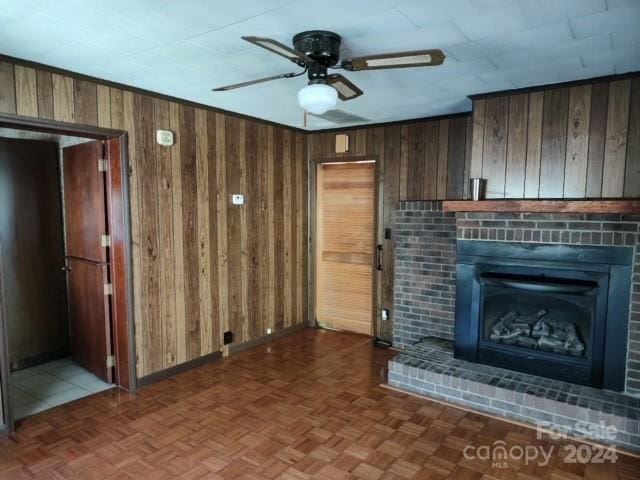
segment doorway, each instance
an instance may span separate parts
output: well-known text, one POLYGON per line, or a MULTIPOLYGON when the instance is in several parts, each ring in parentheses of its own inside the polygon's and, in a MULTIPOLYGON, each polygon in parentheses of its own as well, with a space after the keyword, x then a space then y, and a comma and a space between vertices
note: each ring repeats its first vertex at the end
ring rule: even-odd
POLYGON ((316 324, 321 327, 370 335, 374 335, 375 289, 375 257, 376 197, 376 161, 353 161, 349 162, 329 162, 317 164, 316 179, 315 232, 315 314, 316 324))
POLYGON ((2 378, 2 422, 6 430, 13 430, 15 420, 84 396, 117 386, 130 390, 134 388, 132 327, 129 321, 132 297, 130 286, 130 262, 126 160, 121 147, 127 139, 122 132, 82 127, 69 131, 66 126, 38 120, 23 126, 24 120, 0 119, 0 181, 2 188, 4 218, 0 233, 0 324, 2 337, 0 363, 2 378))

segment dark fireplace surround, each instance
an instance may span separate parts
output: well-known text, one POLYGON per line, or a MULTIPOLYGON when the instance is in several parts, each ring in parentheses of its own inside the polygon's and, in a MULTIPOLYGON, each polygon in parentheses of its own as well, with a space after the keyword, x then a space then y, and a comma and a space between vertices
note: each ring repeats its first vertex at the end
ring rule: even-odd
POLYGON ((608 390, 619 391, 625 390, 625 373, 629 296, 633 252, 630 248, 575 245, 495 242, 491 241, 457 240, 457 249, 454 353, 457 358, 608 390))

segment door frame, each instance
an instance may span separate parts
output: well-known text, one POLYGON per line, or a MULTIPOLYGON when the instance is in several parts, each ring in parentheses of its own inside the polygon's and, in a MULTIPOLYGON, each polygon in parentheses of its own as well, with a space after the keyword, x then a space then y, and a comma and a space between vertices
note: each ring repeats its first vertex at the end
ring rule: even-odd
MULTIPOLYGON (((112 321, 111 330, 116 369, 114 383, 124 390, 131 391, 136 390, 137 380, 135 365, 136 353, 135 349, 133 315, 133 273, 129 179, 128 138, 126 131, 68 123, 56 121, 0 114, 0 127, 82 137, 105 141, 106 160, 108 164, 106 181, 109 233, 111 238, 109 271, 113 290, 112 299, 112 321)), ((9 369, 7 345, 7 336, 2 285, 2 278, 0 278, 0 374, 2 381, 2 410, 5 427, 12 428, 8 399, 8 383, 9 369)))
POLYGON ((379 155, 356 155, 347 156, 320 158, 309 158, 309 184, 308 189, 310 197, 309 206, 309 249, 308 256, 310 260, 308 281, 309 315, 308 322, 310 326, 317 327, 316 314, 316 303, 317 290, 316 273, 317 258, 316 254, 317 236, 317 169, 324 163, 343 163, 374 162, 374 219, 372 252, 373 250, 372 267, 373 274, 372 283, 372 335, 374 339, 378 337, 379 325, 381 290, 381 281, 380 277, 381 271, 377 269, 377 246, 383 244, 380 229, 383 224, 380 214, 382 210, 380 203, 382 199, 381 190, 380 159, 379 155))

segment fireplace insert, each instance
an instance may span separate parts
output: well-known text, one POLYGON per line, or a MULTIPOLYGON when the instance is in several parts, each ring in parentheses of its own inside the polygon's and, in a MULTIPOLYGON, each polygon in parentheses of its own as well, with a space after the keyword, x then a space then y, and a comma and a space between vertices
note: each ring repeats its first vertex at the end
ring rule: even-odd
POLYGON ((458 358, 590 386, 615 390, 623 390, 626 353, 628 303, 630 291, 631 263, 631 249, 620 247, 592 247, 560 245, 515 244, 494 242, 458 241, 455 343, 455 353, 458 358))

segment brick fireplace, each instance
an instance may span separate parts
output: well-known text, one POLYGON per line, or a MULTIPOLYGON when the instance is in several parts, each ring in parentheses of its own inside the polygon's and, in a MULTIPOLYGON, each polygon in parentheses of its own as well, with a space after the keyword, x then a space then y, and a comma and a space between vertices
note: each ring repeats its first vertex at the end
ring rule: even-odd
MULTIPOLYGON (((396 263, 394 299, 394 344, 405 351, 390 366, 390 384, 481 409, 496 414, 532 422, 543 419, 569 425, 574 421, 600 419, 617 425, 622 439, 619 443, 634 449, 640 448, 640 399, 640 215, 624 214, 572 213, 444 212, 441 202, 401 202, 395 216, 396 263), (529 361, 543 368, 518 368, 517 363, 505 369, 504 356, 494 362, 473 355, 453 354, 453 339, 468 332, 457 332, 456 313, 458 253, 487 251, 498 257, 521 256, 521 265, 534 266, 535 255, 556 273, 563 267, 566 278, 532 278, 517 268, 498 272, 486 272, 485 279, 495 291, 492 295, 501 295, 500 288, 514 288, 514 278, 522 280, 518 296, 537 288, 555 292, 547 308, 524 299, 542 320, 538 329, 543 328, 547 317, 564 337, 558 342, 558 336, 544 340, 543 351, 536 345, 540 338, 532 333, 534 320, 525 336, 512 324, 520 321, 515 308, 507 320, 509 329, 498 323, 499 316, 488 324, 484 346, 503 355, 528 343, 538 349, 529 361), (586 325, 587 319, 596 319, 596 315, 585 313, 581 332, 573 336, 574 326, 553 321, 562 305, 575 310, 569 316, 579 318, 579 312, 597 308, 606 321, 607 307, 614 318, 609 332, 605 323, 600 327, 586 325), (545 376, 544 368, 557 368, 543 361, 562 359, 563 352, 568 363, 581 367, 586 380, 559 378, 555 371, 545 376), (517 335, 521 344, 516 346, 500 341, 499 349, 489 343, 492 327, 495 339, 517 335), (603 357, 595 370, 581 353, 588 348, 596 361, 608 351, 612 362, 603 357), (607 412, 597 406, 608 402, 623 405, 617 412, 607 412), (526 262, 527 251, 532 252, 531 263, 526 262), (553 258, 540 258, 540 252, 545 252, 553 258), (603 383, 603 368, 609 377, 603 383), (554 266, 553 255, 559 255, 554 266), (561 292, 568 292, 564 301, 561 292), (624 391, 616 395, 611 390, 624 391)), ((505 316, 509 308, 500 306, 500 315, 505 316)), ((526 366, 528 356, 520 356, 526 366)), ((468 287, 473 288, 471 275, 468 287)))

